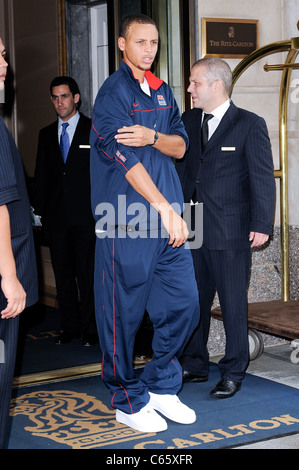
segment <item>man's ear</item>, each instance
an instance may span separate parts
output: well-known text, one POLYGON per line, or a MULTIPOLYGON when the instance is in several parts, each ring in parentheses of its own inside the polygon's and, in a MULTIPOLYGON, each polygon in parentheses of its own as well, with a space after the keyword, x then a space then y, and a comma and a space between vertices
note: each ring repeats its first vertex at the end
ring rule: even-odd
POLYGON ((79 95, 78 93, 74 95, 74 101, 76 105, 79 101, 80 99, 80 93, 79 95))
POLYGON ((124 51, 125 47, 125 38, 121 37, 119 37, 118 40, 118 46, 121 51, 124 51))
POLYGON ((218 79, 214 81, 213 84, 215 91, 220 92, 222 92, 224 87, 223 88, 223 84, 221 80, 219 79, 218 79))

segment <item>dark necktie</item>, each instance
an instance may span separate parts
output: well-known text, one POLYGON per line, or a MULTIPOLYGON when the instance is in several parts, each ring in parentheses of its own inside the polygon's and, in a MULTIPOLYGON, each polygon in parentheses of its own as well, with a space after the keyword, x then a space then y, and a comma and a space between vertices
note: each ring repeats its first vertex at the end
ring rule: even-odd
POLYGON ((201 136, 202 152, 203 152, 208 141, 209 130, 208 127, 208 121, 214 117, 212 114, 204 114, 204 118, 202 123, 201 132, 201 136))
POLYGON ((69 150, 70 145, 68 133, 67 134, 66 128, 70 125, 67 123, 63 123, 62 126, 62 131, 60 139, 60 147, 64 162, 65 163, 67 159, 67 157, 69 150))

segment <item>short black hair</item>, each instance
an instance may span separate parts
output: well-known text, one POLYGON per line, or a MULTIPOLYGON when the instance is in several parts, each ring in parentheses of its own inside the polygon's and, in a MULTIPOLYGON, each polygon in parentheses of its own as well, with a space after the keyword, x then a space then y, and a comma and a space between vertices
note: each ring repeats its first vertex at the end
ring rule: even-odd
POLYGON ((77 83, 72 77, 66 76, 58 76, 53 79, 50 85, 50 92, 52 95, 52 88, 58 86, 63 85, 67 85, 69 88, 73 96, 77 94, 81 94, 77 83))
POLYGON ((134 23, 141 24, 150 24, 154 26, 158 29, 156 24, 154 20, 151 18, 143 14, 131 14, 133 15, 129 15, 123 19, 120 28, 119 33, 119 37, 127 38, 125 37, 127 37, 130 26, 134 23))
POLYGON ((77 83, 72 77, 66 76, 56 76, 52 81, 50 85, 50 92, 52 96, 52 91, 54 87, 62 85, 66 85, 68 86, 73 97, 77 94, 79 94, 80 95, 80 99, 78 103, 77 102, 77 106, 78 110, 81 105, 81 96, 80 91, 77 83))

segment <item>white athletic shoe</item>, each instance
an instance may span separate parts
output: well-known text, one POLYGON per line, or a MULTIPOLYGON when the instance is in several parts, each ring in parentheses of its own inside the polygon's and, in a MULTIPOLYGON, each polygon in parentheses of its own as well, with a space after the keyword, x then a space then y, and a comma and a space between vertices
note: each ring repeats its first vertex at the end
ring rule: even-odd
POLYGON ((156 394, 149 392, 150 398, 149 405, 153 408, 161 413, 166 417, 173 421, 177 422, 181 424, 193 424, 196 420, 196 415, 194 411, 180 401, 177 395, 173 395, 167 394, 164 395, 160 394, 156 394))
POLYGON ((165 420, 148 404, 139 411, 139 412, 131 414, 127 414, 117 409, 116 412, 116 420, 121 423, 126 425, 138 431, 145 432, 159 432, 167 430, 167 424, 165 420))

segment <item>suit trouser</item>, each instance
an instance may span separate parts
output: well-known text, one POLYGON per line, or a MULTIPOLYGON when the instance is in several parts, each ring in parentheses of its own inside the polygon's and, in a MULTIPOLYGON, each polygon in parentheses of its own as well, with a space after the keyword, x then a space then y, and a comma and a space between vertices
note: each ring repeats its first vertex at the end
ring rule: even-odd
POLYGON ((68 227, 61 226, 54 228, 50 227, 47 231, 49 242, 51 258, 55 279, 59 308, 61 315, 61 326, 64 331, 72 334, 79 333, 87 334, 96 333, 96 326, 94 308, 94 301, 93 288, 95 237, 94 228, 88 229, 82 226, 72 227, 68 227), (80 305, 78 300, 80 296, 80 305))
POLYGON ((247 299, 247 293, 250 265, 250 248, 237 250, 209 250, 204 244, 200 249, 192 251, 200 301, 201 315, 199 325, 192 336, 184 352, 183 363, 183 368, 193 374, 207 377, 209 369, 209 355, 207 345, 209 335, 211 312, 211 307, 216 289, 219 298, 226 338, 225 354, 218 364, 220 370, 221 378, 237 381, 242 381, 249 359, 248 332, 247 299))
POLYGON ((112 394, 112 406, 128 413, 136 413, 150 401, 148 391, 163 394, 175 394, 180 390, 182 383, 182 371, 178 359, 199 320, 199 307, 198 294, 190 250, 184 247, 174 248, 168 245, 169 238, 129 238, 119 238, 117 229, 115 238, 98 239, 96 243, 95 286, 96 315, 101 347, 103 355, 102 364, 102 378, 112 394), (154 333, 152 345, 153 353, 152 359, 145 367, 140 377, 136 377, 133 366, 133 355, 135 336, 144 316, 145 309, 153 323, 154 333))
POLYGON ((13 380, 16 356, 18 338, 19 320, 19 316, 14 319, 2 320, 0 317, 0 338, 1 342, 0 367, 0 448, 4 448, 6 430, 9 413, 13 380), (2 356, 4 351, 4 357, 2 356))

